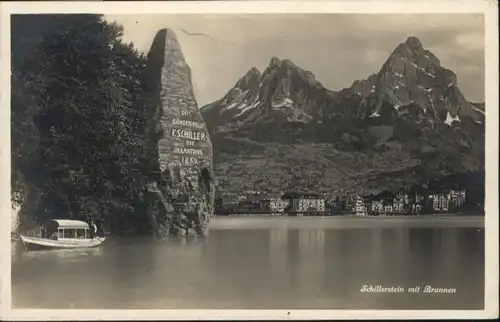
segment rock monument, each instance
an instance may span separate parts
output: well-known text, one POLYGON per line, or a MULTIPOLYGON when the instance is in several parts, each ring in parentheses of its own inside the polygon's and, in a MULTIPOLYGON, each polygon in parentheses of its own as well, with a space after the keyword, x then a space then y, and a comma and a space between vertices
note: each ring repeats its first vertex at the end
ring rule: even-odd
POLYGON ((156 212, 151 215, 152 227, 157 235, 186 235, 191 234, 206 235, 213 210, 214 195, 213 172, 213 147, 205 123, 199 111, 192 87, 190 68, 186 62, 175 33, 169 29, 163 29, 157 32, 147 57, 146 74, 146 82, 148 98, 153 107, 157 124, 156 132, 159 138, 157 149, 160 176, 148 188, 152 195, 152 203, 156 204, 156 212))

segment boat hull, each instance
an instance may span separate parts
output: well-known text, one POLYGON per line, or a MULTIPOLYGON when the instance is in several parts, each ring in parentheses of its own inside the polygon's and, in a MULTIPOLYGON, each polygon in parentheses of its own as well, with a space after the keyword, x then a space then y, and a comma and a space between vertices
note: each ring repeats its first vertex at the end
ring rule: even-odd
POLYGON ((24 245, 27 250, 35 250, 58 249, 68 249, 91 248, 98 247, 105 241, 106 237, 97 237, 93 239, 71 240, 54 240, 42 238, 35 237, 31 237, 20 235, 20 237, 24 245))

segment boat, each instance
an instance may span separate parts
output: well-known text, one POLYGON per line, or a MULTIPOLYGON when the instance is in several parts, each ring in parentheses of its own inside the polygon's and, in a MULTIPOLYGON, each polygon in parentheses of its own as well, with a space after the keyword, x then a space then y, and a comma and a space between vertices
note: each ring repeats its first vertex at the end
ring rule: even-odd
POLYGON ((52 220, 44 226, 42 237, 37 237, 22 235, 21 233, 20 238, 27 250, 44 249, 65 249, 88 248, 98 247, 105 241, 106 237, 96 236, 92 232, 90 227, 86 222, 77 220, 59 219, 55 220, 52 220))

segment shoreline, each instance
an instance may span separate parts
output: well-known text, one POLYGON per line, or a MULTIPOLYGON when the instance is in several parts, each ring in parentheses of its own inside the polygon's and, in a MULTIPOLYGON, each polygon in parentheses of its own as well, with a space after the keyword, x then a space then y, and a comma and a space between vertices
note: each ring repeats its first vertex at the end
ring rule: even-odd
POLYGON ((446 214, 448 213, 434 214, 408 215, 407 214, 395 215, 366 215, 362 216, 351 213, 345 213, 347 214, 335 215, 311 216, 293 216, 281 215, 259 214, 242 214, 220 215, 214 214, 211 218, 237 218, 239 217, 246 218, 306 218, 310 219, 317 218, 348 218, 371 219, 404 218, 410 219, 425 218, 436 218, 434 219, 443 218, 486 218, 485 214, 446 214))
POLYGON ((444 216, 429 215, 413 216, 358 216, 354 215, 350 216, 323 216, 299 217, 277 216, 239 216, 213 216, 209 226, 211 230, 219 230, 232 229, 236 230, 245 229, 359 229, 408 228, 485 228, 485 216, 448 215, 444 216))

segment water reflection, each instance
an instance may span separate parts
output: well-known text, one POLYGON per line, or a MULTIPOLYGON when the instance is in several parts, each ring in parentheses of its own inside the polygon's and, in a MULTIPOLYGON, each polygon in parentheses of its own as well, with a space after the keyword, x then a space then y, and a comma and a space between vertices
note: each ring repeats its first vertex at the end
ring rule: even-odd
POLYGON ((12 260, 13 302, 16 307, 105 308, 111 309, 120 308, 164 309, 169 308, 223 308, 246 309, 264 308, 385 309, 480 309, 483 305, 484 275, 484 230, 461 228, 416 228, 332 229, 311 228, 307 229, 231 229, 213 230, 207 238, 179 238, 160 240, 134 239, 111 239, 102 248, 74 251, 24 252, 13 249, 12 260), (408 287, 428 285, 457 288, 457 295, 426 296, 422 294, 370 294, 359 292, 364 284, 408 287), (70 293, 64 291, 68 284, 75 286, 75 291, 70 293))
POLYGON ((13 243, 12 258, 12 262, 20 260, 27 261, 40 259, 41 260, 62 261, 67 262, 71 262, 75 263, 79 262, 88 261, 87 257, 92 256, 102 256, 102 248, 76 249, 63 249, 49 250, 29 251, 25 251, 25 249, 21 242, 13 243))

